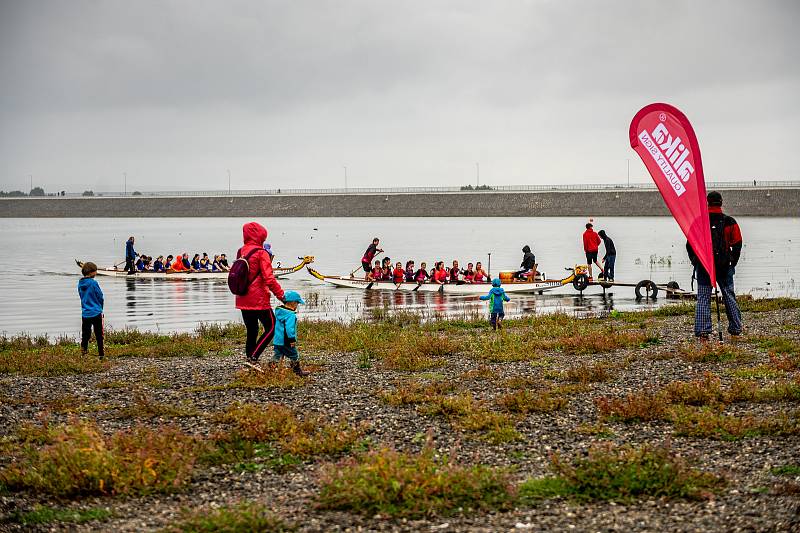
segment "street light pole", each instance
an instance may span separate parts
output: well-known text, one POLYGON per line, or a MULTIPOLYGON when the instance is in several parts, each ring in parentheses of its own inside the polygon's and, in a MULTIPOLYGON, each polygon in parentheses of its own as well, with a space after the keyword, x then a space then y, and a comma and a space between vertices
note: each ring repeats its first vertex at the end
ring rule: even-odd
POLYGON ((228 179, 228 190, 229 196, 231 193, 231 173, 230 169, 227 169, 228 179))
POLYGON ((348 187, 348 183, 347 168, 348 167, 344 166, 344 173, 345 187, 345 191, 347 191, 348 187))
POLYGON ((32 180, 32 174, 29 174, 30 185, 29 194, 32 189, 33 189, 32 180))
POLYGON ((124 196, 127 196, 127 173, 125 172, 123 172, 124 180, 124 196))
POLYGON ((476 162, 476 187, 480 186, 479 185, 480 177, 479 164, 480 163, 476 162))
POLYGON ((629 189, 630 187, 630 159, 627 159, 627 185, 629 189))

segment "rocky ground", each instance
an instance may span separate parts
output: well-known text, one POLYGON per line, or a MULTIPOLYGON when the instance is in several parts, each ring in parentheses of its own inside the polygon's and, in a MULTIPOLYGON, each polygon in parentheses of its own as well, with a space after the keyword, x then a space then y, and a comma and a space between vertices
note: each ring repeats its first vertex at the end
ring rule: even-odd
MULTIPOLYGON (((317 413, 329 420, 346 419, 349 425, 366 424, 364 447, 386 445, 402 451, 418 451, 430 437, 437 450, 453 453, 462 463, 509 467, 518 481, 548 474, 551 455, 580 456, 594 443, 604 441, 634 445, 667 443, 680 455, 694 459, 699 469, 725 477, 727 486, 699 500, 648 498, 625 502, 583 501, 556 498, 492 513, 458 513, 415 520, 318 509, 317 499, 320 468, 337 458, 317 457, 287 469, 230 465, 198 467, 187 487, 174 493, 135 497, 90 497, 62 500, 27 491, 0 493, 1 530, 146 531, 162 529, 180 518, 181 510, 218 507, 244 501, 258 502, 301 531, 492 531, 515 530, 638 531, 800 531, 800 489, 798 474, 776 475, 774 468, 800 464, 800 434, 794 431, 729 440, 678 436, 672 423, 662 420, 631 423, 602 420, 594 400, 645 390, 656 390, 671 382, 697 379, 709 372, 728 385, 739 375, 762 385, 799 379, 796 367, 758 373, 774 362, 762 339, 782 338, 800 342, 800 309, 745 313, 746 335, 729 341, 738 355, 718 361, 698 361, 689 354, 698 347, 691 337, 691 316, 643 316, 642 320, 607 318, 619 327, 636 327, 659 339, 602 353, 573 354, 555 348, 518 361, 494 362, 471 353, 448 355, 439 367, 417 372, 387 370, 378 358, 366 363, 358 354, 300 348, 312 372, 304 385, 291 388, 221 388, 237 379, 243 368, 238 346, 232 355, 115 359, 106 371, 50 377, 7 375, 0 379, 0 432, 9 440, 21 423, 46 416, 55 424, 76 416, 95 420, 106 433, 140 424, 154 427, 173 423, 188 433, 206 436, 226 427, 215 415, 235 402, 285 404, 301 414, 317 413), (416 405, 391 405, 382 395, 410 382, 427 383, 448 380, 459 390, 497 411, 497 398, 510 392, 507 379, 522 377, 560 387, 570 402, 561 410, 512 416, 519 438, 495 444, 479 433, 465 431, 446 417, 424 415, 416 405), (108 519, 81 524, 56 522, 35 525, 19 523, 19 515, 39 505, 63 508, 107 508, 112 514, 108 519), (563 371, 581 364, 590 368, 602 362, 608 375, 585 380, 569 379, 563 371), (124 410, 137 402, 141 405, 154 404, 183 407, 181 412, 150 413, 124 410)), ((726 407, 724 413, 739 416, 792 416, 798 407, 796 398, 767 402, 740 402, 726 407)), ((494 335, 484 328, 477 335, 494 335)))

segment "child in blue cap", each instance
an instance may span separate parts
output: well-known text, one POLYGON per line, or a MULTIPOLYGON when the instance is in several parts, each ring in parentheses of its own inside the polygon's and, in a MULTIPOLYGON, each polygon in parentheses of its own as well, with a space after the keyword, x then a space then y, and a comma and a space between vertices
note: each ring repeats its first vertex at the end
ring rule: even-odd
POLYGON ((480 299, 485 301, 488 300, 489 302, 490 322, 494 330, 502 329, 502 321, 504 317, 504 310, 503 303, 510 300, 501 286, 501 281, 498 277, 492 280, 492 288, 487 295, 481 296, 480 299))
POLYGON ((286 291, 284 295, 283 304, 275 310, 275 331, 273 340, 274 352, 273 360, 270 366, 273 367, 280 362, 283 357, 289 358, 292 371, 299 376, 304 377, 308 375, 308 372, 303 371, 300 366, 299 359, 299 354, 296 347, 296 328, 297 320, 296 313, 298 305, 306 303, 296 291, 286 291))

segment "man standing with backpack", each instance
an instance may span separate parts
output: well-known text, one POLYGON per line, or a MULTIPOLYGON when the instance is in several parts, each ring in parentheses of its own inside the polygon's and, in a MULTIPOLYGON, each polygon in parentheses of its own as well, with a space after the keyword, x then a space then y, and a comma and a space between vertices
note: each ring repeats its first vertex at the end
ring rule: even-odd
MULTIPOLYGON (((735 219, 722 213, 722 197, 719 192, 711 191, 707 196, 716 277, 722 296, 728 320, 728 333, 738 337, 742 332, 742 319, 736 300, 733 277, 741 254, 742 240, 740 229, 735 219)), ((695 269, 698 285, 695 315, 695 336, 706 341, 712 332, 711 309, 711 298, 712 288, 709 275, 700 262, 696 254, 687 241, 687 250, 691 262, 695 269)))
POLYGON ((245 353, 248 366, 255 367, 261 354, 273 338, 275 330, 275 315, 271 306, 271 293, 275 295, 282 302, 284 298, 284 292, 274 275, 270 256, 263 247, 268 233, 263 226, 255 222, 250 222, 243 225, 243 245, 237 253, 237 259, 230 268, 228 283, 232 293, 236 295, 236 308, 241 310, 244 323, 246 327, 246 344, 245 353), (259 338, 259 321, 265 329, 259 338))

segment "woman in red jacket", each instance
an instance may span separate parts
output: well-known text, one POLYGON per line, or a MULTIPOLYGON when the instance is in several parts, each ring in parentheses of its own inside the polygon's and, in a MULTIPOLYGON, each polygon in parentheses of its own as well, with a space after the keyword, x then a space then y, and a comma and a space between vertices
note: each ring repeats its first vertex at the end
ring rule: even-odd
POLYGON ((253 364, 257 362, 261 354, 273 338, 275 327, 275 316, 271 306, 271 293, 283 302, 284 292, 274 276, 270 255, 262 248, 267 236, 267 230, 261 225, 255 222, 250 222, 243 225, 243 240, 244 244, 237 253, 237 257, 244 257, 256 250, 248 259, 251 282, 245 295, 236 295, 236 308, 240 310, 247 330, 245 352, 248 363, 253 364), (263 325, 264 331, 259 338, 259 322, 263 325))
POLYGON ((392 274, 392 280, 395 284, 399 284, 405 282, 405 271, 402 266, 402 263, 398 261, 396 264, 392 274))

